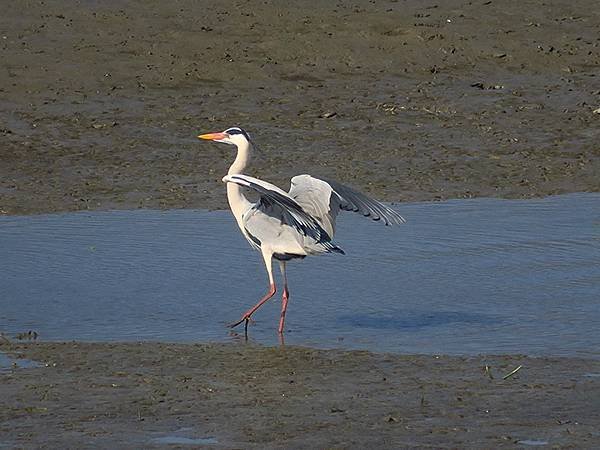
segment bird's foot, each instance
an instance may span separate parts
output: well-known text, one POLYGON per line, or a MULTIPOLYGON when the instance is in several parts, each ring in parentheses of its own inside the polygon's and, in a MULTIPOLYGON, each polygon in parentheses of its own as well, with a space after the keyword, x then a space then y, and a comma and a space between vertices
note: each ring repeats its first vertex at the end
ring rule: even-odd
POLYGON ((248 323, 251 322, 255 322, 248 316, 244 315, 240 320, 234 323, 229 324, 227 327, 232 328, 234 328, 241 324, 243 322, 245 322, 245 327, 247 330, 248 323))
POLYGON ((248 339, 248 325, 251 320, 250 315, 244 315, 239 321, 228 325, 228 327, 233 328, 237 327, 239 325, 243 322, 245 322, 244 329, 244 334, 246 342, 248 339))

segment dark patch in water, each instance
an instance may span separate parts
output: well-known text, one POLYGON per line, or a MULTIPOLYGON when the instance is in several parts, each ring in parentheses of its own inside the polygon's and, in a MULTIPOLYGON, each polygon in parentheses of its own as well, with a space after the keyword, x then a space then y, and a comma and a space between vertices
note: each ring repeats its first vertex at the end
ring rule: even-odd
POLYGON ((347 327, 382 329, 386 329, 402 331, 449 326, 457 324, 499 324, 501 321, 496 318, 491 316, 471 314, 462 312, 448 312, 441 311, 432 313, 420 312, 399 312, 393 315, 365 315, 357 314, 340 316, 337 320, 338 324, 347 327))

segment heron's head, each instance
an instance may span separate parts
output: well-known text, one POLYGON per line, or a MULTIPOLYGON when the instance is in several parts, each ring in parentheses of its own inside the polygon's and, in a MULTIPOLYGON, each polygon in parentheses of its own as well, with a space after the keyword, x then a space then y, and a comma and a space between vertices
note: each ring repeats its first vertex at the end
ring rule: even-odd
POLYGON ((238 127, 232 127, 222 132, 211 133, 203 134, 199 135, 198 138, 207 140, 211 140, 217 142, 222 142, 227 144, 239 146, 245 144, 247 145, 252 142, 250 137, 247 132, 242 129, 238 127))

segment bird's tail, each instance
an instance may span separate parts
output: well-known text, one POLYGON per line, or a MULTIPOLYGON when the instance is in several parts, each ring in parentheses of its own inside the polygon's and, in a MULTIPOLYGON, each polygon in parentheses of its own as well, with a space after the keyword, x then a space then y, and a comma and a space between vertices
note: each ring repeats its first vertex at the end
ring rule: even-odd
POLYGON ((308 254, 317 255, 325 253, 335 253, 346 254, 343 250, 333 242, 329 240, 318 242, 312 239, 305 239, 304 244, 304 249, 308 254))
POLYGON ((334 253, 345 254, 344 250, 332 242, 331 241, 327 241, 329 242, 324 243, 326 247, 326 252, 329 253, 334 253))
POLYGON ((335 246, 334 247, 332 251, 331 249, 331 252, 338 253, 344 255, 346 255, 345 254, 344 250, 337 246, 337 245, 335 246))

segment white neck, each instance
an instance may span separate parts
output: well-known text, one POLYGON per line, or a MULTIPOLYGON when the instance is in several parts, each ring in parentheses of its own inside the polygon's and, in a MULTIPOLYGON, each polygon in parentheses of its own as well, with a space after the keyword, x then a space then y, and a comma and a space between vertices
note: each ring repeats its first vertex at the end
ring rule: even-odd
MULTIPOLYGON (((242 217, 243 213, 252 205, 243 194, 241 186, 234 183, 227 183, 227 196, 230 207, 242 232, 244 232, 242 217)), ((247 141, 237 146, 237 155, 233 163, 229 169, 228 175, 241 174, 248 164, 250 157, 250 145, 247 141)))
POLYGON ((237 155, 233 163, 229 169, 228 175, 241 174, 246 167, 249 161, 250 157, 250 144, 244 140, 245 141, 237 145, 237 155))

